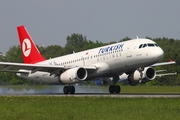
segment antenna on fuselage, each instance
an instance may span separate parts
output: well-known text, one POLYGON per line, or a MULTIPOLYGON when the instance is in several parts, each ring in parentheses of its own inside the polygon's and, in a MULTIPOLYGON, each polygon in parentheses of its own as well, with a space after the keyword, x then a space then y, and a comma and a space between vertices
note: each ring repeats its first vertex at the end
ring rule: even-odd
POLYGON ((138 38, 140 37, 136 36, 137 39, 140 39, 138 38))

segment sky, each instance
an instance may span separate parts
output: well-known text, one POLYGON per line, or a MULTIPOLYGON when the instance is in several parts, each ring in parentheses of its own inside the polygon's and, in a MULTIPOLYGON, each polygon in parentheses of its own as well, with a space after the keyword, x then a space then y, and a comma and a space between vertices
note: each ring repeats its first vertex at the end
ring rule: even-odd
POLYGON ((82 34, 82 35, 86 36, 88 40, 96 41, 96 40, 100 41, 104 43, 114 41, 119 41, 127 36, 131 38, 136 38, 136 36, 142 38, 146 37, 157 38, 168 37, 166 38, 180 39, 180 0, 151 0, 147 1, 143 0, 0 0, 0 52, 5 53, 13 46, 19 44, 17 33, 17 26, 21 25, 25 25, 29 33, 37 45, 45 45, 43 46, 56 45, 65 46, 66 42, 66 37, 74 33, 82 34))

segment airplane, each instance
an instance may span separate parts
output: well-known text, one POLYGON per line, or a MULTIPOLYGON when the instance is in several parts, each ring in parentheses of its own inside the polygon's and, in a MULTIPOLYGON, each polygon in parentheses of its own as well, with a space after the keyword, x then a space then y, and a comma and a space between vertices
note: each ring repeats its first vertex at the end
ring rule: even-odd
POLYGON ((132 77, 135 73, 138 77, 138 81, 142 82, 143 74, 143 70, 147 72, 146 76, 152 77, 155 73, 154 69, 145 69, 145 67, 153 65, 163 65, 175 63, 175 61, 170 62, 158 63, 163 57, 164 53, 160 46, 152 40, 143 38, 139 38, 100 47, 83 51, 70 54, 54 58, 49 59, 45 59, 41 54, 37 48, 33 40, 28 32, 25 27, 22 25, 17 27, 18 34, 20 43, 20 47, 22 51, 22 56, 25 63, 0 62, 0 67, 4 68, 0 72, 9 72, 16 73, 20 77, 29 80, 41 83, 50 84, 65 84, 63 90, 64 94, 75 94, 75 87, 71 84, 73 84, 85 81, 89 81, 96 78, 103 77, 112 77, 113 84, 109 86, 109 93, 120 93, 121 89, 119 85, 116 85, 119 79, 119 75, 125 73, 132 77), (14 71, 14 68, 19 69, 14 71))

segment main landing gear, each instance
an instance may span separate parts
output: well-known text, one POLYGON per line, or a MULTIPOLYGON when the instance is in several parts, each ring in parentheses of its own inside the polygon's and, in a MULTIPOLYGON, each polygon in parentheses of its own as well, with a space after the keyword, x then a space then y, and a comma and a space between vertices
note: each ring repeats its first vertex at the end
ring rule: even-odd
POLYGON ((73 86, 64 86, 63 90, 64 94, 69 94, 67 93, 74 94, 75 92, 75 87, 73 86))
POLYGON ((117 93, 120 93, 121 89, 119 85, 110 85, 109 87, 109 91, 111 94, 115 93, 119 94, 117 93))
POLYGON ((121 89, 119 85, 115 85, 119 79, 119 75, 115 75, 114 77, 113 75, 113 85, 110 85, 109 87, 109 91, 111 94, 116 93, 118 93, 116 94, 120 93, 121 89))

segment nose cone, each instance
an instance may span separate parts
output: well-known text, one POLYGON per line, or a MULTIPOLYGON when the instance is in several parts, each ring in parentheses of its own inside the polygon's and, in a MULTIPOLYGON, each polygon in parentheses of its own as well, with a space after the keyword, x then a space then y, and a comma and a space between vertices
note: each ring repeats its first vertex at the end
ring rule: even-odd
POLYGON ((153 59, 158 62, 162 59, 164 55, 164 51, 159 47, 157 48, 156 48, 152 54, 153 55, 153 59))

